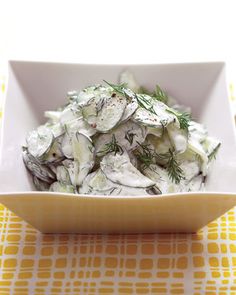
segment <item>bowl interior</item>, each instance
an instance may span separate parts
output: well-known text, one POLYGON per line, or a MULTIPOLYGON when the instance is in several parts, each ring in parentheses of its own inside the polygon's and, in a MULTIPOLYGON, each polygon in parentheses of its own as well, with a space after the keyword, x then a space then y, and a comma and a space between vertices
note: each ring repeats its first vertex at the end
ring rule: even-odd
POLYGON ((236 183, 233 176, 236 171, 236 158, 235 154, 236 148, 233 120, 228 99, 225 78, 225 67, 223 63, 172 64, 154 65, 93 65, 71 64, 28 62, 11 61, 9 65, 9 74, 7 95, 5 103, 0 159, 0 175, 1 179, 0 192, 25 191, 34 190, 29 176, 24 166, 21 155, 21 147, 25 142, 25 138, 28 132, 46 120, 43 115, 45 110, 53 110, 66 102, 66 93, 70 90, 78 90, 86 86, 96 83, 102 83, 103 79, 113 82, 117 82, 119 74, 127 68, 133 73, 140 84, 151 90, 158 84, 171 95, 177 99, 180 103, 191 107, 194 119, 206 125, 211 135, 216 137, 223 143, 218 156, 207 179, 206 190, 217 192, 236 192, 236 183))

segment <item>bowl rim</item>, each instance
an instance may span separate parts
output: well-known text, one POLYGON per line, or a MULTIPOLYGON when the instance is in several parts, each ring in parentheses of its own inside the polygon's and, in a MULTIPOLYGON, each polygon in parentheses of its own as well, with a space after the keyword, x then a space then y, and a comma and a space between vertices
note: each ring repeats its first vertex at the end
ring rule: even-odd
POLYGON ((227 196, 236 198, 236 191, 235 193, 229 192, 216 192, 212 191, 203 192, 205 191, 187 192, 183 192, 173 193, 154 195, 150 195, 128 196, 123 196, 119 195, 115 196, 99 195, 82 194, 64 193, 57 192, 43 191, 27 191, 19 192, 15 191, 17 192, 11 192, 1 193, 0 191, 0 198, 3 197, 19 196, 20 197, 31 196, 33 195, 34 197, 38 195, 39 196, 52 197, 56 196, 60 198, 76 198, 103 199, 110 200, 114 199, 116 200, 120 199, 125 200, 127 199, 132 200, 141 199, 166 198, 180 197, 184 196, 184 197, 200 195, 198 196, 213 196, 222 197, 227 196))

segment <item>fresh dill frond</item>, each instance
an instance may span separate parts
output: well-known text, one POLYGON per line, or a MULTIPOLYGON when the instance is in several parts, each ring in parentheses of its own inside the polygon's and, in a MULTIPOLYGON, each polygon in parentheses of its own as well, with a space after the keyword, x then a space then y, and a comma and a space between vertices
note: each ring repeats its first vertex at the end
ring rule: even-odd
POLYGON ((111 87, 112 87, 114 91, 119 93, 120 94, 124 95, 124 88, 128 87, 127 86, 127 85, 126 83, 118 84, 114 84, 110 83, 105 80, 102 80, 111 87))
POLYGON ((112 136, 112 140, 108 143, 106 143, 104 149, 98 152, 98 154, 100 154, 105 155, 105 154, 114 152, 115 156, 118 153, 122 155, 124 152, 123 148, 119 145, 117 140, 116 139, 115 135, 113 134, 112 136))
POLYGON ((169 150, 167 153, 158 155, 160 158, 166 161, 166 163, 165 165, 168 173, 168 177, 172 180, 170 181, 177 183, 175 184, 179 184, 182 179, 184 179, 184 175, 183 171, 179 165, 178 161, 177 161, 174 153, 175 152, 170 149, 169 150))
POLYGON ((151 148, 150 149, 150 145, 146 144, 141 144, 138 142, 137 142, 140 148, 140 149, 136 151, 136 155, 138 160, 141 162, 142 168, 144 170, 150 167, 151 164, 155 164, 156 160, 155 162, 156 155, 155 151, 151 148))
POLYGON ((151 96, 152 96, 152 93, 145 88, 146 87, 141 86, 138 91, 139 94, 145 94, 151 96))
POLYGON ((186 112, 182 113, 180 113, 182 114, 176 117, 178 118, 180 125, 180 129, 183 129, 188 130, 191 118, 190 114, 186 112))
POLYGON ((155 91, 152 96, 159 101, 163 102, 163 103, 167 104, 168 100, 168 95, 161 89, 159 85, 156 85, 156 87, 155 91))
POLYGON ((150 99, 147 99, 146 95, 141 94, 137 94, 136 97, 138 103, 140 107, 141 107, 147 110, 156 115, 156 113, 153 106, 153 102, 151 96, 150 99))
POLYGON ((145 94, 137 94, 131 90, 127 88, 127 84, 126 83, 118 84, 114 84, 110 83, 105 80, 102 80, 111 87, 113 88, 113 90, 122 95, 129 98, 135 98, 137 101, 140 107, 145 109, 149 111, 154 114, 156 114, 156 113, 153 107, 153 97, 149 95, 145 94), (147 95, 150 98, 148 99, 147 100, 147 95))
POLYGON ((180 183, 181 179, 184 179, 184 173, 176 159, 175 153, 171 149, 166 153, 162 154, 158 154, 147 144, 142 144, 138 143, 140 147, 140 149, 136 151, 136 155, 138 160, 141 162, 143 171, 144 170, 151 167, 149 165, 156 164, 156 160, 161 160, 165 163, 163 164, 167 171, 168 175, 172 182, 174 182, 178 185, 180 183))
POLYGON ((216 155, 221 145, 221 143, 218 143, 218 144, 208 156, 208 158, 209 162, 213 160, 214 159, 216 159, 216 155))
POLYGON ((175 115, 178 120, 180 125, 180 129, 182 129, 188 131, 189 125, 190 125, 191 115, 189 113, 185 112, 182 113, 172 109, 167 109, 166 111, 174 115, 175 115))
POLYGON ((130 143, 131 146, 133 143, 134 137, 137 136, 134 132, 133 134, 131 130, 128 130, 125 135, 125 139, 130 143))

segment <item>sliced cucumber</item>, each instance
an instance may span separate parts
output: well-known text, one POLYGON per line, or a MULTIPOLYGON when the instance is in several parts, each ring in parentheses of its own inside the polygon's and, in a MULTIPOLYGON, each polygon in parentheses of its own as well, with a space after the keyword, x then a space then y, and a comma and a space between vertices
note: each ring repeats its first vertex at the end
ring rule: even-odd
POLYGON ((53 135, 51 130, 45 126, 41 126, 36 129, 38 130, 34 130, 28 134, 26 141, 28 146, 28 150, 31 155, 37 158, 39 158, 45 154, 49 149, 51 146, 53 142, 53 135))
POLYGON ((192 121, 190 121, 189 128, 188 127, 189 132, 189 136, 195 140, 201 143, 202 142, 207 138, 207 131, 204 127, 204 126, 196 122, 192 121))
POLYGON ((157 115, 154 114, 143 108, 141 108, 139 107, 135 112, 133 115, 133 120, 138 123, 144 126, 155 128, 162 128, 162 124, 161 124, 160 120, 157 115))
POLYGON ((65 128, 68 134, 73 135, 77 132, 81 132, 87 136, 94 136, 92 135, 96 134, 96 129, 90 126, 83 118, 78 118, 80 119, 77 119, 70 121, 65 124, 65 128))
POLYGON ((50 187, 50 184, 46 182, 41 180, 35 176, 33 176, 33 182, 36 188, 36 190, 41 191, 48 191, 50 187))
POLYGON ((83 182, 81 188, 80 186, 79 192, 84 194, 103 195, 117 195, 121 189, 120 190, 119 185, 112 182, 108 179, 107 178, 101 170, 102 169, 98 169, 97 171, 87 175, 83 182))
POLYGON ((166 128, 171 142, 175 149, 176 153, 182 153, 186 151, 188 144, 188 136, 187 131, 179 128, 175 123, 170 123, 166 128))
POLYGON ((76 193, 76 191, 74 187, 75 186, 70 185, 60 182, 56 181, 58 182, 54 182, 50 187, 49 191, 53 192, 68 193, 72 193, 72 194, 76 193))
POLYGON ((135 112, 138 108, 138 106, 139 106, 137 101, 135 97, 134 97, 129 101, 128 102, 126 106, 122 117, 120 122, 125 122, 130 119, 135 112))
POLYGON ((193 161, 192 161, 184 160, 180 165, 180 167, 183 171, 185 178, 185 180, 190 180, 196 176, 200 173, 200 166, 197 160, 193 161))
POLYGON ((116 191, 117 195, 120 195, 125 197, 126 196, 141 196, 139 195, 143 196, 151 194, 148 191, 150 190, 143 188, 138 188, 126 186, 121 185, 119 186, 120 190, 118 192, 118 190, 116 191))
POLYGON ((96 123, 96 130, 102 133, 105 133, 109 131, 115 127, 120 121, 122 117, 126 107, 126 98, 122 96, 116 94, 116 95, 111 97, 110 99, 105 102, 100 112, 98 113, 96 123))
POLYGON ((25 165, 32 174, 41 180, 50 184, 51 183, 56 179, 56 176, 49 167, 40 163, 39 162, 39 161, 28 152, 27 148, 23 148, 23 158, 25 165))
POLYGON ((97 99, 93 98, 84 106, 83 106, 82 110, 82 114, 85 121, 91 126, 91 125, 94 126, 96 125, 98 111, 97 106, 96 100, 97 99))
POLYGON ((44 114, 45 117, 49 119, 50 119, 51 123, 55 124, 58 123, 59 123, 61 115, 62 112, 60 111, 45 111, 44 114))
POLYGON ((72 141, 73 156, 75 160, 79 163, 79 172, 77 181, 77 185, 81 185, 84 179, 93 167, 94 165, 95 155, 95 151, 94 147, 90 138, 85 135, 81 133, 77 132, 73 138, 72 141))
POLYGON ((165 127, 161 126, 163 127, 157 127, 155 128, 151 127, 147 127, 147 135, 149 134, 153 135, 157 137, 161 137, 163 134, 164 130, 163 128, 165 127))
POLYGON ((70 177, 70 181, 74 187, 75 186, 78 185, 79 166, 79 163, 76 161, 74 161, 66 159, 62 163, 66 168, 68 172, 70 177))
POLYGON ((95 172, 88 175, 85 179, 81 187, 79 192, 82 193, 98 195, 117 195, 128 196, 143 195, 147 195, 149 194, 146 189, 142 188, 137 188, 125 186, 115 183, 109 180, 102 171, 101 169, 100 169, 95 172))
POLYGON ((143 172, 145 176, 149 177, 151 180, 155 182, 155 186, 164 194, 169 192, 169 186, 173 184, 172 183, 169 178, 167 170, 159 166, 160 165, 151 164, 150 166, 146 168, 143 172))
POLYGON ((209 136, 202 142, 202 144, 203 148, 206 153, 207 153, 209 159, 209 155, 211 158, 211 154, 214 153, 215 155, 215 156, 212 157, 215 157, 216 156, 217 151, 221 144, 219 141, 214 138, 213 138, 209 136))
POLYGON ((45 154, 40 157, 40 161, 43 163, 57 163, 63 160, 64 159, 64 155, 61 149, 61 143, 63 139, 63 136, 59 136, 59 137, 53 139, 52 145, 51 146, 49 150, 45 154))
POLYGON ((69 159, 73 159, 73 155, 72 142, 72 137, 74 136, 71 136, 67 133, 65 133, 65 134, 62 141, 61 145, 61 149, 65 157, 69 159))
POLYGON ((114 154, 109 154, 105 156, 104 157, 100 164, 102 170, 104 174, 105 174, 107 178, 116 183, 127 186, 139 188, 144 188, 152 186, 155 184, 153 181, 146 177, 138 170, 132 165, 129 158, 127 154, 119 155, 120 154, 112 155, 114 154))
POLYGON ((96 132, 96 129, 93 128, 88 125, 89 124, 82 119, 84 118, 80 118, 80 119, 73 120, 69 122, 65 125, 66 132, 63 138, 61 146, 61 149, 63 153, 68 159, 72 159, 73 158, 72 139, 76 132, 80 132, 89 137, 89 136, 93 136, 96 132))
POLYGON ((140 86, 137 82, 134 76, 130 71, 126 70, 127 71, 122 72, 120 76, 120 83, 122 84, 126 84, 127 88, 128 88, 135 92, 138 92, 140 88, 140 86))
POLYGON ((161 138, 157 137, 153 135, 148 135, 146 139, 146 142, 154 147, 155 152, 158 154, 163 154, 167 153, 171 148, 172 150, 172 145, 167 132, 165 130, 161 138))
POLYGON ((95 145, 96 153, 99 155, 104 155, 102 152, 106 149, 106 145, 110 143, 112 141, 112 137, 115 136, 115 138, 119 145, 129 151, 136 149, 138 145, 144 142, 146 135, 146 131, 145 127, 141 126, 134 122, 130 121, 127 122, 120 125, 109 133, 105 134, 101 134, 95 141, 95 145))
POLYGON ((178 125, 180 123, 176 119, 175 115, 172 114, 168 112, 169 109, 167 105, 166 105, 160 101, 155 100, 154 105, 153 103, 153 108, 155 112, 155 113, 159 118, 162 125, 166 127, 167 126, 171 123, 174 122, 178 125))
POLYGON ((158 165, 149 165, 151 166, 146 169, 145 169, 143 173, 151 179, 156 182, 156 187, 163 193, 161 194, 174 193, 190 191, 196 191, 196 187, 200 188, 202 183, 203 178, 202 175, 197 175, 196 167, 191 171, 190 172, 188 171, 190 167, 185 166, 181 166, 185 173, 187 170, 187 175, 186 175, 185 179, 182 179, 178 185, 172 182, 169 177, 168 174, 167 170, 163 168, 158 165), (195 176, 190 179, 192 175, 196 175, 197 176, 195 176))
POLYGON ((65 133, 65 129, 64 126, 59 123, 55 123, 57 124, 48 125, 50 124, 46 125, 48 124, 45 125, 50 129, 51 129, 52 133, 55 139, 56 138, 60 136, 65 133))
POLYGON ((79 107, 75 104, 69 104, 62 112, 60 118, 60 123, 63 125, 72 120, 78 119, 83 117, 82 116, 82 115, 80 107, 79 107))
POLYGON ((79 105, 83 107, 84 106, 88 104, 91 99, 95 98, 96 101, 98 105, 98 110, 102 107, 99 107, 99 102, 104 102, 102 101, 108 99, 111 97, 113 90, 111 87, 105 86, 98 84, 99 85, 90 86, 86 88, 85 88, 79 93, 78 98, 77 100, 79 105))
POLYGON ((71 181, 69 173, 66 167, 62 165, 58 165, 60 166, 57 166, 56 171, 57 180, 60 182, 67 184, 71 184, 71 181))
POLYGON ((203 176, 206 176, 207 172, 208 157, 201 144, 197 141, 190 138, 188 144, 189 149, 191 150, 200 156, 202 162, 201 165, 201 169, 203 176))

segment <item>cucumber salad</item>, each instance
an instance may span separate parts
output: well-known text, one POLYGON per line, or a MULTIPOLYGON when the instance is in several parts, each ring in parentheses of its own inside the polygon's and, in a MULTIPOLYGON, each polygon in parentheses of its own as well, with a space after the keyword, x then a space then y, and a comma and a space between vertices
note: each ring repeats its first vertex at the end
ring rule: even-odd
POLYGON ((148 91, 144 88, 139 86, 132 73, 126 71, 121 74, 119 84, 113 84, 107 81, 102 84, 89 86, 79 91, 72 91, 67 93, 67 104, 54 111, 45 111, 47 122, 29 133, 26 139, 26 143, 23 147, 23 158, 25 165, 31 174, 36 189, 42 191, 97 195, 115 195, 128 196, 161 194, 202 190, 212 161, 215 157, 220 146, 220 142, 209 136, 205 127, 191 119, 191 112, 189 108, 180 105, 157 85, 153 92, 148 91))

